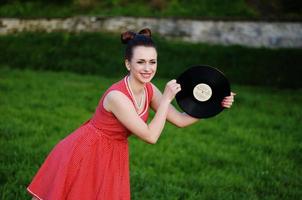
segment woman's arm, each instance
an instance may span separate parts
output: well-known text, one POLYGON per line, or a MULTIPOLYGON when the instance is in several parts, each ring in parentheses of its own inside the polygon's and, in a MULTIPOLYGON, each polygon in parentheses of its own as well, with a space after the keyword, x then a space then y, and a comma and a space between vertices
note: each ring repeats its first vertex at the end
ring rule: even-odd
MULTIPOLYGON (((190 125, 198 121, 200 119, 196 118, 195 118, 183 112, 182 113, 177 110, 174 106, 170 104, 168 109, 167 120, 172 123, 178 127, 185 127, 190 125)), ((153 90, 153 97, 151 103, 151 105, 152 109, 156 111, 161 101, 162 95, 160 91, 156 86, 152 84, 153 90)), ((226 108, 230 108, 232 106, 234 99, 235 93, 231 92, 231 95, 224 98, 221 104, 222 104, 222 106, 226 108)))
MULTIPOLYGON (((187 114, 183 112, 182 113, 177 110, 172 104, 170 104, 168 109, 167 120, 173 124, 178 127, 185 127, 190 125, 198 121, 200 119, 192 117, 187 114)), ((162 97, 162 93, 160 91, 156 86, 152 84, 153 90, 153 97, 151 101, 151 108, 155 111, 157 111, 159 106, 161 102, 162 97)))
POLYGON ((173 99, 175 97, 176 93, 180 91, 179 83, 178 85, 175 79, 167 83, 164 93, 162 97, 162 100, 158 106, 157 112, 156 112, 154 117, 149 124, 146 124, 138 115, 133 105, 129 99, 122 93, 118 91, 112 91, 108 93, 104 99, 104 107, 107 111, 112 112, 123 125, 134 134, 143 140, 149 143, 154 144, 156 143, 164 127, 170 103, 173 99))

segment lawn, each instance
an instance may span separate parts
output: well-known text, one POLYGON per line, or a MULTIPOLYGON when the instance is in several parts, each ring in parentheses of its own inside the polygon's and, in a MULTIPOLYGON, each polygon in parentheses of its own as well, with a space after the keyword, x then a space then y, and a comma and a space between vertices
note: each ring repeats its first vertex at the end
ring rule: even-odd
MULTIPOLYGON (((226 110, 214 118, 203 120, 189 127, 181 129, 167 123, 162 135, 156 145, 149 145, 139 140, 133 136, 129 138, 130 142, 131 194, 133 200, 148 199, 243 199, 247 200, 298 199, 302 196, 302 145, 301 141, 302 119, 302 90, 281 90, 272 88, 232 85, 232 90, 237 93, 236 101, 232 109, 226 110)), ((120 78, 109 78, 93 75, 82 75, 69 72, 58 72, 40 71, 0 68, 0 198, 4 200, 30 199, 25 190, 27 185, 49 152, 56 143, 74 130, 92 115, 100 97, 107 87, 120 78)), ((162 89, 169 79, 155 78, 154 83, 162 89)))

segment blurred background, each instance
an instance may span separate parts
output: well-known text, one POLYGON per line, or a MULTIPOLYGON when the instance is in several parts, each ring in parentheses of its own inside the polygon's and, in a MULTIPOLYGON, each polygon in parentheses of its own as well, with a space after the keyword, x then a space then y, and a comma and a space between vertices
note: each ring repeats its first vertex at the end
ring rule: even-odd
POLYGON ((297 0, 229 0, 133 0, 0 0, 0 147, 0 199, 31 199, 26 192, 27 186, 47 155, 56 143, 74 130, 82 123, 91 117, 103 92, 113 83, 121 79, 126 73, 123 57, 124 46, 120 41, 120 32, 128 30, 138 31, 148 26, 153 32, 153 37, 158 49, 158 71, 153 83, 163 90, 167 81, 176 77, 188 67, 199 64, 211 65, 223 71, 230 81, 232 89, 237 95, 233 107, 212 118, 204 120, 183 129, 177 128, 168 123, 157 145, 149 145, 130 136, 131 199, 300 199, 302 192, 302 138, 301 134, 302 126, 302 78, 302 2, 297 0))

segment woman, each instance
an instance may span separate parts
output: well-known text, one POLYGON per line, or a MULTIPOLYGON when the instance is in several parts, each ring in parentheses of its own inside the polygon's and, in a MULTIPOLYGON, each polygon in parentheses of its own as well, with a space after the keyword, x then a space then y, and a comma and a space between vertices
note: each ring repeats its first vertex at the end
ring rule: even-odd
MULTIPOLYGON (((185 127, 199 120, 184 113, 178 112, 170 103, 181 89, 180 85, 176 83, 176 80, 172 80, 167 83, 163 95, 159 90, 151 81, 155 74, 157 67, 157 52, 151 37, 151 31, 148 29, 143 29, 137 34, 129 31, 122 34, 121 39, 126 46, 125 53, 125 66, 130 73, 118 82, 112 85, 104 94, 100 100, 93 117, 64 139, 60 141, 48 156, 31 183, 27 189, 34 199, 52 200, 71 199, 76 199, 87 200, 98 199, 113 200, 117 199, 128 200, 130 197, 128 147, 127 137, 132 133, 144 141, 151 144, 155 144, 159 137, 167 120, 179 127, 185 127), (154 118, 147 125, 148 112, 150 106, 155 112, 154 118)), ((222 101, 222 106, 230 108, 232 104, 234 94, 232 93, 222 101)))

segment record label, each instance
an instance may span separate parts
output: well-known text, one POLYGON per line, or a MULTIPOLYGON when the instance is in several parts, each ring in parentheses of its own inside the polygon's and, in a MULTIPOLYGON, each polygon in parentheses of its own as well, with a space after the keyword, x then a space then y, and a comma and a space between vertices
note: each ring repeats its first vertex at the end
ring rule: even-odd
POLYGON ((193 90, 193 94, 196 100, 197 98, 197 100, 202 102, 206 101, 210 99, 212 95, 212 90, 210 86, 206 84, 202 83, 199 83, 201 84, 196 85, 193 90))

